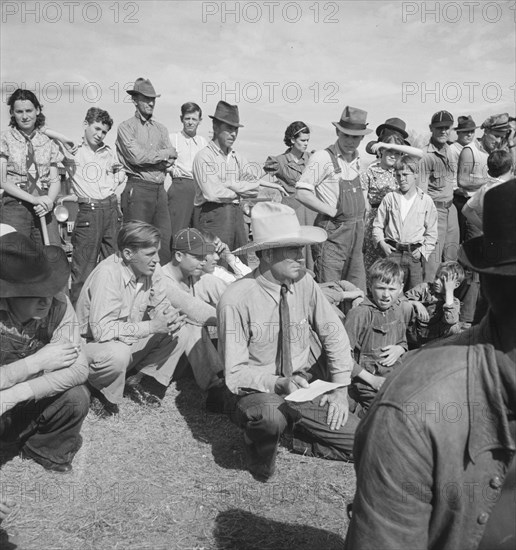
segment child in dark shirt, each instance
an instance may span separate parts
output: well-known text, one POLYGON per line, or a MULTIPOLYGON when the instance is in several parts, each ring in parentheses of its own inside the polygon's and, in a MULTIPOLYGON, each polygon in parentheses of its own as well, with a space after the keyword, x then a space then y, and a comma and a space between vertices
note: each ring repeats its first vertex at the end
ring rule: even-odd
POLYGON ((404 272, 400 265, 389 259, 376 260, 369 271, 369 295, 360 305, 349 312, 344 322, 355 362, 350 389, 350 395, 362 408, 356 414, 363 416, 389 373, 400 364, 399 358, 407 351, 406 328, 411 315, 411 308, 406 300, 400 300, 404 281, 404 272))
POLYGON ((457 331, 459 326, 460 302, 454 295, 454 290, 460 285, 464 278, 464 271, 461 265, 453 261, 448 261, 440 264, 437 270, 434 281, 430 283, 421 283, 408 291, 404 294, 414 308, 415 318, 408 331, 408 338, 411 346, 418 347, 430 341, 447 336, 457 331))

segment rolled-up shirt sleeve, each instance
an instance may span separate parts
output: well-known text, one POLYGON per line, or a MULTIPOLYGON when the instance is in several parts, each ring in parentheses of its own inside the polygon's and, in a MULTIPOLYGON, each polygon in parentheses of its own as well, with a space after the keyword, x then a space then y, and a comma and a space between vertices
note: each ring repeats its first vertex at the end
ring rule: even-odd
POLYGON ((312 311, 312 327, 317 334, 320 340, 326 355, 328 367, 332 382, 341 383, 349 386, 353 364, 350 343, 347 333, 342 323, 334 310, 316 283, 312 279, 313 285, 313 292, 312 299, 314 303, 312 311))
POLYGON ((322 150, 314 153, 307 162, 306 167, 295 185, 296 189, 305 189, 312 192, 315 192, 315 188, 330 174, 330 167, 332 167, 331 159, 326 151, 322 150))

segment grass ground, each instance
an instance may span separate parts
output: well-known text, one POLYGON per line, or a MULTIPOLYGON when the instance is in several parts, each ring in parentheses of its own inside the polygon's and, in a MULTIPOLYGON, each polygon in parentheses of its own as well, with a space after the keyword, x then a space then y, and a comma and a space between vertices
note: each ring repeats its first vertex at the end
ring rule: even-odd
POLYGON ((255 481, 246 470, 240 432, 224 416, 205 413, 203 394, 191 379, 183 379, 171 385, 160 409, 148 409, 125 399, 118 417, 100 420, 90 411, 82 429, 83 445, 73 463, 73 473, 66 475, 49 473, 33 462, 3 455, 1 470, 0 497, 17 501, 16 509, 0 527, 0 548, 8 550, 179 550, 195 549, 242 550, 319 549, 330 550, 342 548, 347 525, 346 504, 352 500, 355 479, 352 465, 304 457, 290 453, 285 446, 279 450, 276 475, 266 484, 255 481))

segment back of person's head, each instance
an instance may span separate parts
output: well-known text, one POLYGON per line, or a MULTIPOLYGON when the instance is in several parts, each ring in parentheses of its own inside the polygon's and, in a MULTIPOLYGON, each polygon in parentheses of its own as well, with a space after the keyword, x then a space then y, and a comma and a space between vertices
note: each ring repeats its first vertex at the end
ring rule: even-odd
POLYGON ((418 159, 410 155, 405 154, 399 158, 396 162, 394 166, 394 171, 401 171, 408 168, 412 173, 417 174, 419 173, 419 163, 418 159))
POLYGON ((292 141, 298 137, 302 133, 310 134, 310 130, 304 122, 300 121, 295 121, 288 126, 285 132, 284 138, 284 142, 287 147, 292 147, 292 141))
POLYGON ((35 128, 37 129, 43 127, 45 124, 45 116, 42 111, 43 108, 39 101, 37 97, 32 91, 24 89, 18 88, 11 95, 7 100, 7 104, 10 110, 11 118, 9 125, 14 128, 17 126, 15 118, 13 114, 14 107, 15 101, 30 101, 34 106, 34 107, 40 111, 36 118, 35 128))
POLYGON ((197 104, 193 102, 185 102, 181 107, 181 117, 182 119, 185 115, 198 112, 199 114, 199 118, 202 119, 202 111, 201 107, 197 104))
POLYGON ((455 277, 458 284, 460 284, 464 279, 465 275, 463 267, 459 263, 455 261, 446 261, 448 262, 443 262, 438 266, 435 277, 437 279, 441 279, 445 276, 448 278, 455 277))
POLYGON ((96 107, 92 107, 88 109, 85 117, 85 121, 90 125, 96 122, 107 125, 111 129, 113 125, 113 120, 110 116, 108 112, 102 109, 96 107))
POLYGON ((158 229, 151 225, 142 221, 136 220, 132 220, 123 224, 118 235, 117 242, 118 250, 121 251, 128 248, 134 251, 145 248, 157 247, 160 243, 160 233, 158 229))
POLYGON ((512 162, 512 156, 508 151, 504 150, 496 150, 489 154, 487 161, 488 175, 494 178, 497 178, 511 171, 513 167, 512 162))
POLYGON ((397 263, 387 258, 376 260, 369 270, 368 274, 369 286, 370 287, 376 282, 387 284, 398 283, 403 287, 404 277, 404 272, 401 266, 397 263))

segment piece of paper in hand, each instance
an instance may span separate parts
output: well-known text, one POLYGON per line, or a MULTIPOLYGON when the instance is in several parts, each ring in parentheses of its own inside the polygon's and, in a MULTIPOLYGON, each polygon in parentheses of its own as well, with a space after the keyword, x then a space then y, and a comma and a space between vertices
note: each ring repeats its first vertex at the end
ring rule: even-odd
POLYGON ((321 380, 316 380, 310 384, 308 388, 300 388, 284 398, 286 401, 303 402, 311 401, 317 397, 323 394, 338 388, 346 386, 347 384, 326 382, 321 380))

